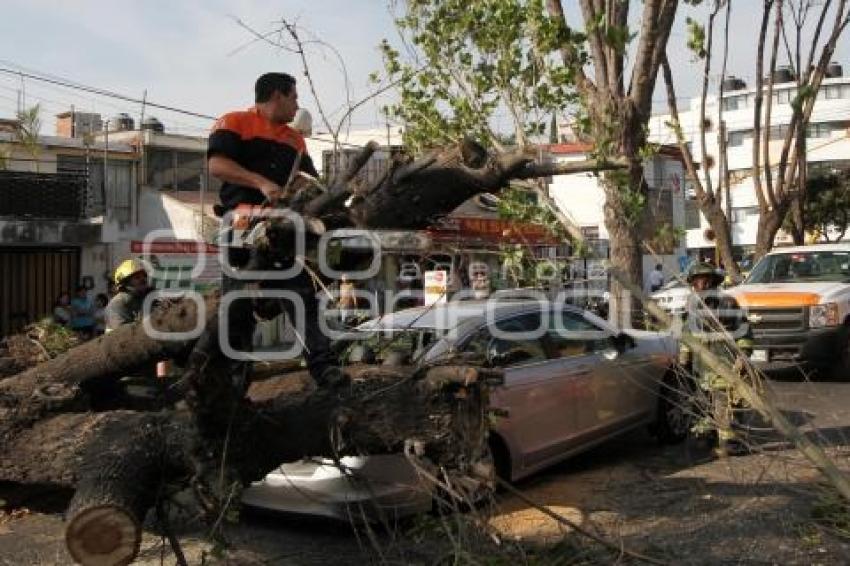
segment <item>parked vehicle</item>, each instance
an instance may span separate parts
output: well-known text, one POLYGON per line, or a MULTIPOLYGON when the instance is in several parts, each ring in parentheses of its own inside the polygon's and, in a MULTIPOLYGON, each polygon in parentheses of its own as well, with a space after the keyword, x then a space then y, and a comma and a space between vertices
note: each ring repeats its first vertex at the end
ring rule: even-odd
POLYGON ((765 256, 755 265, 746 280, 740 285, 727 291, 745 311, 752 332, 754 344, 751 360, 766 369, 799 368, 827 371, 837 378, 850 378, 850 244, 838 243, 776 249, 765 256))
MULTIPOLYGON (((466 301, 404 310, 369 321, 357 329, 363 335, 346 347, 346 360, 383 364, 427 364, 458 354, 505 370, 505 383, 491 390, 491 405, 497 417, 490 434, 492 456, 499 475, 509 480, 520 479, 637 427, 650 425, 662 442, 682 441, 690 430, 691 418, 671 368, 677 349, 670 334, 632 330, 622 334, 603 319, 571 305, 544 306, 532 301, 466 301)), ((349 485, 352 475, 367 485, 374 480, 380 487, 372 490, 380 502, 397 500, 402 492, 410 492, 407 472, 399 472, 400 481, 393 483, 369 464, 351 472, 331 471, 325 463, 313 464, 312 469, 299 463, 282 465, 278 471, 247 490, 245 501, 255 506, 313 512, 314 505, 291 504, 297 498, 292 492, 323 485, 328 491, 327 505, 338 508, 322 514, 339 517, 344 506, 373 499, 368 490, 357 490, 349 485)), ((427 491, 419 489, 419 497, 431 499, 427 491)), ((409 466, 402 456, 388 456, 397 459, 409 466)), ((408 502, 401 509, 417 508, 408 502)))
POLYGON ((655 300, 660 308, 664 310, 669 314, 675 316, 684 316, 687 310, 689 298, 691 295, 691 289, 686 281, 673 278, 658 291, 651 294, 651 298, 655 300))

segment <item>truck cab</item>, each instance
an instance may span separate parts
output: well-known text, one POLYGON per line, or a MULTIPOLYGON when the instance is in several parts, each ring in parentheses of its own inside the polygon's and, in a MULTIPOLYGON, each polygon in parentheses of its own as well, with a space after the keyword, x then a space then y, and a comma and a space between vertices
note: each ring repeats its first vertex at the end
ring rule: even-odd
POLYGON ((850 378, 850 243, 844 244, 827 244, 776 249, 763 257, 754 267, 744 282, 728 291, 745 313, 755 344, 751 360, 767 370, 797 367, 806 370, 825 370, 837 378, 850 378))

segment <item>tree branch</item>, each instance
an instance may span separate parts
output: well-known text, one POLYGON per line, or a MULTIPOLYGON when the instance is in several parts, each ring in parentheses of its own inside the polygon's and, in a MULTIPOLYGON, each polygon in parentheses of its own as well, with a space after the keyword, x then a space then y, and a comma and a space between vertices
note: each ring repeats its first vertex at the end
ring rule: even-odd
POLYGON ((604 42, 599 29, 595 24, 598 18, 599 13, 591 0, 580 0, 581 7, 585 26, 585 30, 592 53, 594 72, 597 88, 610 92, 613 90, 613 85, 608 84, 608 63, 604 46, 604 42))
MULTIPOLYGON (((640 42, 637 49, 628 92, 638 108, 645 107, 647 97, 651 98, 651 92, 654 87, 653 61, 655 57, 655 50, 660 38, 658 37, 660 16, 661 0, 649 0, 644 3, 640 33, 640 42)), ((666 44, 660 48, 666 49, 666 44)), ((654 68, 657 70, 657 64, 654 68)))
POLYGON ((770 157, 770 143, 772 124, 772 110, 774 86, 774 75, 776 68, 780 34, 783 18, 783 0, 777 0, 775 9, 773 37, 769 71, 769 78, 767 88, 767 99, 764 116, 764 122, 766 129, 763 134, 763 145, 764 175, 769 197, 774 208, 782 201, 783 189, 782 179, 778 178, 779 182, 776 186, 773 180, 772 165, 770 157))
POLYGON ((560 49, 561 56, 564 66, 572 70, 576 80, 576 86, 579 91, 586 94, 596 92, 596 85, 587 76, 584 70, 582 62, 572 42, 571 37, 572 32, 568 24, 562 7, 561 0, 546 0, 547 11, 549 15, 561 29, 564 40, 560 49))
POLYGON ((765 191, 762 175, 761 157, 762 107, 764 95, 764 53, 767 28, 770 17, 770 10, 775 0, 764 0, 762 19, 758 39, 756 66, 756 82, 754 98, 753 145, 752 154, 752 176, 760 209, 763 211, 776 206, 771 193, 765 191))

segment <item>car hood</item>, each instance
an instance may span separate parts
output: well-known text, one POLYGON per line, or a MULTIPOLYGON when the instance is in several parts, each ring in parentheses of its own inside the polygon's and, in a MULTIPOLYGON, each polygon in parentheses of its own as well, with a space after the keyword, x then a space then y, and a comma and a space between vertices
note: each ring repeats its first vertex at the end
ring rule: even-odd
POLYGON ((672 299, 675 298, 684 298, 688 297, 691 293, 691 289, 688 287, 676 287, 671 289, 659 291, 651 294, 652 299, 656 299, 668 297, 672 299))
POLYGON ((826 302, 840 290, 847 288, 847 284, 839 282, 796 282, 792 283, 743 284, 727 291, 742 307, 755 306, 767 307, 800 306, 811 305, 826 302))

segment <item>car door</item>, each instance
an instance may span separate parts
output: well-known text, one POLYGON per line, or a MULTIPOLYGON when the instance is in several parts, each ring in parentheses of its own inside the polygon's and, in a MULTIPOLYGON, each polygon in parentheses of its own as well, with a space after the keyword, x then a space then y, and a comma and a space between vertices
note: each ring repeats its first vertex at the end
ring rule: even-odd
POLYGON ((505 384, 491 392, 491 405, 499 410, 503 416, 498 419, 494 428, 509 443, 513 456, 522 468, 535 467, 561 453, 577 436, 577 408, 574 401, 577 376, 571 367, 564 365, 561 360, 551 359, 548 353, 548 323, 543 321, 539 312, 513 316, 496 322, 499 331, 496 336, 486 327, 480 331, 477 341, 487 340, 490 350, 508 347, 526 349, 529 354, 524 360, 509 361, 503 366, 505 370, 505 384), (505 333, 513 333, 519 336, 539 329, 539 338, 526 338, 504 339, 505 333))
POLYGON ((594 341, 589 347, 598 361, 595 367, 594 375, 597 411, 601 433, 607 434, 615 432, 620 428, 651 418, 657 406, 657 393, 660 380, 664 371, 664 365, 657 362, 646 344, 647 338, 640 338, 635 341, 635 347, 630 346, 620 352, 613 351, 609 338, 620 333, 602 320, 595 322, 593 317, 584 313, 573 313, 573 317, 579 317, 588 328, 593 328, 607 339, 594 341))
POLYGON ((548 338, 550 357, 554 358, 559 374, 571 376, 570 403, 574 404, 577 422, 576 434, 585 442, 617 420, 620 402, 618 388, 620 380, 615 371, 611 371, 610 363, 603 354, 610 349, 609 340, 610 332, 586 320, 580 310, 566 307, 553 311, 548 338))

